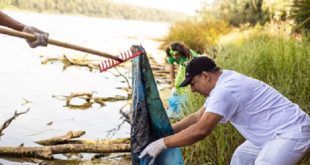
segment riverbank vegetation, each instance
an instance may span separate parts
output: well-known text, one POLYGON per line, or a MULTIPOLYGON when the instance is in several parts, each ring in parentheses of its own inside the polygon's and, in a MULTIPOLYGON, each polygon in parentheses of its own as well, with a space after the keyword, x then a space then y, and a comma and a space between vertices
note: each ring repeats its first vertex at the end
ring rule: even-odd
MULTIPOLYGON (((226 0, 216 1, 213 7, 203 6, 198 17, 196 22, 192 20, 181 21, 171 27, 169 34, 165 37, 165 41, 162 45, 164 49, 172 41, 182 41, 191 48, 201 53, 204 53, 215 59, 221 68, 235 70, 244 74, 261 80, 269 84, 279 91, 294 102, 300 105, 305 112, 310 114, 310 65, 310 47, 309 32, 310 14, 309 12, 310 0, 280 1, 255 1, 247 0, 235 1, 230 3, 226 0)), ((231 158, 234 151, 244 140, 242 136, 229 124, 220 124, 206 139, 195 144, 183 148, 183 153, 186 164, 213 164, 222 165, 229 164, 231 158)), ((199 99, 196 103, 189 105, 183 115, 185 116, 197 110, 205 102, 199 99)), ((297 164, 304 165, 309 164, 310 160, 309 153, 297 164)))
POLYGON ((76 14, 83 15, 100 17, 117 19, 140 20, 152 21, 169 22, 173 22, 177 20, 183 19, 189 17, 183 13, 161 10, 153 8, 149 8, 137 6, 130 4, 113 2, 112 0, 86 0, 88 1, 80 0, 65 0, 67 1, 53 0, 1 0, 0 5, 0 9, 6 8, 10 8, 26 10, 37 12, 67 14, 76 14))
MULTIPOLYGON (((163 40, 162 48, 164 48, 170 43, 176 41, 182 41, 192 49, 209 55, 224 69, 231 69, 253 77, 263 81, 269 84, 293 101, 301 106, 304 111, 310 114, 310 45, 309 35, 310 11, 310 0, 279 0, 275 1, 269 0, 259 0, 255 1, 249 0, 232 1, 226 0, 219 0, 214 2, 213 6, 206 5, 202 5, 197 17, 186 20, 181 20, 172 25, 168 34, 163 40)), ((40 12, 49 12, 81 14, 93 16, 128 19, 137 19, 157 21, 172 21, 184 16, 179 13, 163 12, 156 9, 152 9, 138 8, 128 4, 114 4, 110 1, 90 0, 86 2, 81 0, 70 0, 66 1, 52 0, 2 0, 0 3, 0 8, 13 7, 19 9, 25 9, 40 12)), ((208 138, 193 145, 189 146, 183 148, 183 152, 185 164, 209 164, 224 165, 229 164, 232 155, 234 151, 244 140, 242 136, 229 124, 220 124, 208 138)), ((183 114, 185 116, 195 111, 203 104, 204 100, 197 100, 195 103, 188 106, 183 114)), ((307 165, 310 161, 310 156, 306 155, 299 163, 301 165, 307 165)))
MULTIPOLYGON (((297 41, 291 37, 274 35, 256 29, 246 33, 240 34, 238 41, 230 42, 220 46, 216 49, 218 50, 215 61, 224 69, 228 69, 235 70, 239 72, 253 77, 263 81, 269 84, 282 93, 294 102, 300 105, 303 110, 310 114, 310 102, 309 104, 310 94, 310 65, 309 67, 310 59, 310 42, 306 40, 297 41)), ((224 124, 218 126, 211 135, 204 140, 193 145, 183 148, 184 155, 186 164, 202 164, 208 162, 221 165, 228 164, 233 153, 237 146, 241 144, 244 140, 242 136, 229 124, 224 124)), ((192 106, 187 108, 189 111, 184 113, 188 114, 196 111, 199 106, 194 107, 192 106)), ((310 161, 308 154, 300 164, 306 164, 310 161)), ((203 101, 201 101, 195 105, 203 105, 203 101)))

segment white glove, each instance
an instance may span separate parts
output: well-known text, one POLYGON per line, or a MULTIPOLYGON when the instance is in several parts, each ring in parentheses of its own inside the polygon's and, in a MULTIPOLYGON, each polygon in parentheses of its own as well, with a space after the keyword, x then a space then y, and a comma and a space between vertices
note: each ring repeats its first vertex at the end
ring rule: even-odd
POLYGON ((160 153, 163 150, 167 148, 165 144, 164 143, 164 139, 162 138, 160 139, 159 139, 149 144, 141 153, 139 157, 139 159, 140 159, 146 156, 147 155, 154 158, 150 161, 153 163, 155 159, 160 153))
POLYGON ((37 37, 36 38, 35 40, 27 40, 28 45, 32 48, 34 48, 38 46, 47 46, 48 40, 48 38, 49 34, 38 29, 34 27, 30 26, 25 26, 22 31, 25 32, 33 34, 37 37))

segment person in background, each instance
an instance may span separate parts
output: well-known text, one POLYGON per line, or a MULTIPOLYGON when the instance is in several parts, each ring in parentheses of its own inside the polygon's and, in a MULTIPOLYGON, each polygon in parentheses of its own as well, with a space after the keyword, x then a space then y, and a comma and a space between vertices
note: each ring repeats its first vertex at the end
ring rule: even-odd
POLYGON ((180 82, 184 76, 185 67, 189 60, 198 56, 198 54, 194 51, 188 48, 184 43, 178 42, 172 42, 169 47, 167 47, 165 51, 167 56, 167 60, 169 64, 169 70, 170 74, 171 86, 175 86, 177 89, 180 82), (174 68, 175 63, 177 65, 179 65, 179 69, 177 75, 175 75, 174 69, 175 67, 174 68), (175 82, 175 78, 176 76, 176 81, 175 82), (178 80, 181 79, 180 81, 178 80))
POLYGON ((28 45, 32 48, 35 48, 39 46, 47 46, 48 40, 48 36, 49 34, 38 29, 34 27, 30 26, 28 26, 14 19, 1 11, 0 12, 0 25, 3 26, 19 31, 30 33, 35 35, 37 39, 33 40, 27 40, 28 45))
POLYGON ((192 59, 186 67, 186 72, 184 81, 180 84, 180 88, 190 85, 192 92, 197 92, 207 97, 203 106, 198 110, 172 126, 175 134, 159 139, 149 144, 141 153, 139 159, 148 156, 153 158, 152 162, 160 152, 167 148, 179 147, 193 144, 206 138, 219 123, 225 123, 230 122, 240 133, 246 140, 235 151, 229 164, 234 165, 292 165, 296 164, 310 148, 310 118, 308 114, 301 109, 299 105, 295 104, 272 87, 261 81, 241 74, 235 71, 229 70, 221 70, 212 59, 205 56, 192 59))
POLYGON ((172 88, 171 93, 168 99, 168 109, 167 111, 168 117, 173 118, 177 118, 175 119, 181 118, 181 113, 186 105, 193 104, 198 101, 198 103, 200 99, 202 101, 205 99, 200 96, 196 94, 190 94, 190 89, 188 88, 180 88, 179 86, 181 82, 184 78, 186 65, 190 60, 199 56, 199 54, 194 51, 186 46, 184 43, 180 42, 173 42, 167 47, 165 51, 167 56, 167 60, 169 64, 170 79, 172 88), (175 73, 175 65, 178 65, 178 70, 176 76, 175 73))

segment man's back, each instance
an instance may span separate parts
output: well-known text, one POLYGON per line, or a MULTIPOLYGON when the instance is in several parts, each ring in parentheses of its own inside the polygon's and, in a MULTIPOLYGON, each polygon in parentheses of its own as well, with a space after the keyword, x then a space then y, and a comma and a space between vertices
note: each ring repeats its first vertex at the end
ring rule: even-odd
POLYGON ((210 94, 210 96, 207 101, 207 112, 209 108, 213 111, 219 111, 220 115, 224 115, 223 122, 230 121, 239 131, 245 138, 257 145, 262 145, 277 133, 285 132, 289 130, 304 124, 309 124, 310 122, 309 116, 303 111, 302 111, 298 105, 293 103, 288 99, 273 88, 263 82, 243 75, 233 71, 224 70, 215 87, 210 94))

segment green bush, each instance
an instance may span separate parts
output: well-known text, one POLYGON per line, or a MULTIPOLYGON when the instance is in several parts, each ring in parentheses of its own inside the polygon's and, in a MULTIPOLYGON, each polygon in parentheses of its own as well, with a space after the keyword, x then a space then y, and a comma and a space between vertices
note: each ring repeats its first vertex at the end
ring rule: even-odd
POLYGON ((200 20, 196 20, 192 19, 194 20, 188 20, 176 22, 170 29, 169 35, 164 38, 164 42, 161 47, 163 48, 167 47, 169 43, 176 41, 180 41, 184 43, 192 49, 199 52, 200 53, 204 53, 207 49, 208 48, 215 45, 220 35, 226 33, 230 30, 229 29, 227 25, 224 21, 219 20, 211 19, 204 21, 200 20))

